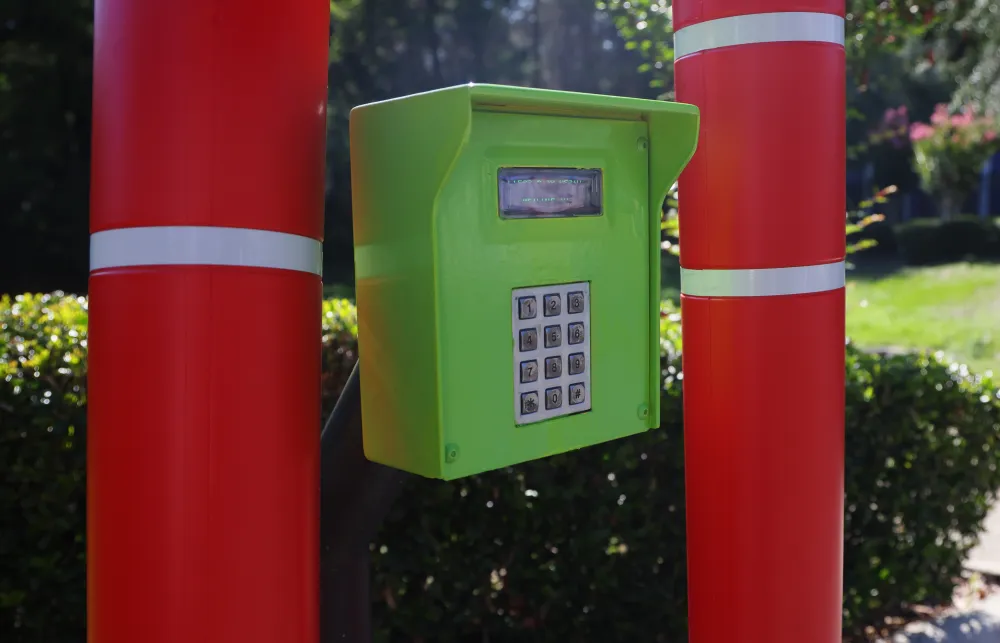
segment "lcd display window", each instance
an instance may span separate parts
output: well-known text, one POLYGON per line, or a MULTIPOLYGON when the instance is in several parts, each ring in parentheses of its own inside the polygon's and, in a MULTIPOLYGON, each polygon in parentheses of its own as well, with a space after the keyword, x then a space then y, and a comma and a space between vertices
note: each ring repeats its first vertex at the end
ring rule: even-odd
POLYGON ((500 214, 502 218, 529 218, 552 217, 594 216, 602 215, 602 171, 595 169, 520 168, 501 168, 498 173, 499 202, 500 214))

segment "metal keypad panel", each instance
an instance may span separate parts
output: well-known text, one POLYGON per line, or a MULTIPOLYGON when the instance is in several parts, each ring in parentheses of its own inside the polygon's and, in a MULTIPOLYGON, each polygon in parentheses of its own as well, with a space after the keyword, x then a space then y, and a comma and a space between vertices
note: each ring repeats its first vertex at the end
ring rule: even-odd
POLYGON ((589 281, 514 289, 512 294, 513 365, 515 417, 518 425, 530 424, 548 419, 587 411, 591 409, 590 380, 590 303, 589 281))

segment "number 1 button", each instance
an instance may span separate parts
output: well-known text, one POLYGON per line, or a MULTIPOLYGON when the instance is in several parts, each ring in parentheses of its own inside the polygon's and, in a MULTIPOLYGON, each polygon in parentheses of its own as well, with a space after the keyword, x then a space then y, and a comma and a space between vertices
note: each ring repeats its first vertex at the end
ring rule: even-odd
POLYGON ((536 317, 536 298, 533 296, 519 298, 519 319, 531 319, 536 317))

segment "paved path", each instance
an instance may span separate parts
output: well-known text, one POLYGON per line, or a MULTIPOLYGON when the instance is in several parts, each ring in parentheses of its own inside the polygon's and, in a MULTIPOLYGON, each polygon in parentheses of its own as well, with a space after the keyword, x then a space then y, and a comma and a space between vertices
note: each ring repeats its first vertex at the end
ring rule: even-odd
POLYGON ((998 503, 987 517, 985 525, 985 531, 981 536, 979 545, 971 551, 965 567, 970 570, 1000 577, 1000 503, 998 503))
MULTIPOLYGON (((882 643, 1000 643, 1000 594, 994 594, 981 601, 965 605, 934 621, 921 623, 913 623, 882 643)), ((979 545, 971 551, 965 566, 969 570, 1000 577, 1000 502, 987 517, 984 532, 981 536, 979 545)))
POLYGON ((957 612, 940 618, 932 622, 911 624, 890 638, 884 643, 1000 643, 1000 594, 996 594, 957 612))

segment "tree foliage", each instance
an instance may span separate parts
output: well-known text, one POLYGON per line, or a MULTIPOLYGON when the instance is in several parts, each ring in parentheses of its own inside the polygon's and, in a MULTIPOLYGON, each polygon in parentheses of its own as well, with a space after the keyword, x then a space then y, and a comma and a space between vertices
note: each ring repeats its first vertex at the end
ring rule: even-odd
MULTIPOLYGON (((912 38, 920 36, 938 22, 934 0, 887 0, 880 2, 869 0, 848 0, 845 27, 845 44, 849 74, 856 83, 863 86, 871 81, 870 66, 873 61, 889 52, 897 51, 912 38)), ((621 37, 628 43, 626 48, 639 50, 647 59, 640 71, 654 73, 653 86, 663 87, 666 97, 672 96, 674 51, 673 39, 672 4, 669 0, 597 0, 597 7, 613 16, 621 37)))
POLYGON ((92 62, 92 0, 14 0, 4 3, 0 19, 0 205, 0 240, 5 254, 0 276, 0 292, 16 289, 43 290, 55 285, 80 291, 86 283, 87 258, 92 62))
POLYGON ((932 52, 948 74, 954 77, 957 85, 951 105, 956 108, 970 106, 980 112, 1000 114, 1000 0, 942 0, 940 27, 929 38, 932 52))

